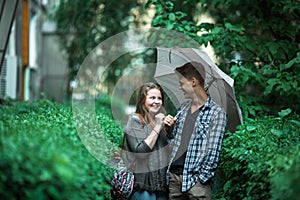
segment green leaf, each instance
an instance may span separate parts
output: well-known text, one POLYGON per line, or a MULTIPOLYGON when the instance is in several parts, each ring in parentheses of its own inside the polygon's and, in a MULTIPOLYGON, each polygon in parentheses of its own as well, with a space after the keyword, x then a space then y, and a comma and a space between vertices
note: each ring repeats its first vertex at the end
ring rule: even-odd
POLYGON ((272 78, 274 79, 269 79, 267 82, 270 87, 274 87, 274 84, 275 86, 278 82, 278 79, 272 78))
POLYGON ((159 5, 156 5, 156 12, 159 13, 163 11, 163 6, 161 4, 157 4, 159 5))
POLYGON ((283 84, 282 82, 282 87, 283 91, 287 92, 291 90, 291 86, 290 82, 284 82, 283 84))
POLYGON ((174 3, 170 1, 166 1, 168 2, 165 2, 165 7, 169 10, 173 10, 174 6, 174 3))
POLYGON ((273 75, 279 72, 277 71, 279 70, 272 69, 266 69, 263 71, 264 75, 273 75))
POLYGON ((218 34, 223 32, 223 29, 220 27, 216 27, 211 30, 212 34, 218 34))
POLYGON ((272 55, 276 55, 278 51, 279 45, 278 46, 275 42, 275 45, 274 43, 270 43, 268 44, 269 48, 269 49, 272 55))
POLYGON ((170 13, 168 17, 170 21, 175 21, 176 19, 176 17, 174 13, 170 13))
POLYGON ((190 25, 186 25, 184 26, 185 30, 190 31, 192 29, 190 25))
POLYGON ((173 29, 174 25, 172 22, 167 22, 166 25, 166 29, 171 30, 173 29))
POLYGON ((228 22, 224 24, 226 25, 225 26, 228 30, 233 31, 239 32, 244 31, 244 28, 240 26, 235 26, 228 22))
POLYGON ((300 53, 298 53, 296 58, 295 58, 291 60, 286 64, 284 64, 280 65, 280 69, 283 70, 291 68, 294 64, 296 64, 300 63, 300 53))
POLYGON ((175 12, 175 15, 179 18, 177 19, 181 19, 187 16, 187 14, 183 12, 175 12))
POLYGON ((251 131, 249 132, 256 130, 256 128, 258 127, 249 125, 246 127, 247 131, 251 131))
POLYGON ((227 181, 223 187, 224 191, 228 191, 232 186, 231 184, 231 180, 227 181))
POLYGON ((298 126, 300 126, 300 121, 296 120, 288 120, 291 122, 297 125, 298 126))
POLYGON ((289 107, 288 109, 282 110, 279 112, 278 111, 278 115, 282 118, 288 116, 292 111, 289 107))
POLYGON ((271 133, 276 134, 274 135, 280 136, 284 133, 283 132, 282 130, 275 129, 271 129, 271 133))

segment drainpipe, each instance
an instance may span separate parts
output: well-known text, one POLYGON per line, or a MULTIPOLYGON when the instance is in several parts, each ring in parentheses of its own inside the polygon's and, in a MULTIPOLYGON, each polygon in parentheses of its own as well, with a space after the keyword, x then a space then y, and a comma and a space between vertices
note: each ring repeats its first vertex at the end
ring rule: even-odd
POLYGON ((23 101, 25 97, 25 72, 29 65, 29 4, 28 0, 22 0, 22 61, 21 80, 21 100, 23 101))

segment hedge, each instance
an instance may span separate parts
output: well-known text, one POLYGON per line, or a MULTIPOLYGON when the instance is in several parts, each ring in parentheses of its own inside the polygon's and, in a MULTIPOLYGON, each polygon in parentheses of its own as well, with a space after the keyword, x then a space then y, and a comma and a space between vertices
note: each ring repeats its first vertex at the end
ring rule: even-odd
MULTIPOLYGON (((101 157, 92 156, 91 151, 96 152, 100 150, 109 156, 114 150, 118 149, 122 138, 122 128, 114 121, 110 108, 109 99, 103 98, 96 102, 96 120, 101 124, 100 129, 92 123, 89 115, 80 115, 81 123, 75 125, 74 112, 71 106, 59 104, 44 100, 32 102, 14 102, 10 105, 0 105, 0 199, 110 199, 109 192, 109 185, 113 170, 105 164, 101 157), (87 133, 80 135, 78 126, 82 127, 87 133), (84 145, 85 139, 91 141, 90 146, 84 145), (103 137, 109 141, 103 144, 103 137)), ((285 110, 274 117, 270 116, 257 119, 247 119, 238 129, 235 133, 227 132, 224 141, 218 169, 216 175, 214 187, 214 199, 244 200, 267 199, 300 199, 300 144, 299 130, 300 126, 299 115, 293 113, 289 110, 285 110)))
POLYGON ((299 116, 295 114, 291 114, 290 110, 285 110, 277 117, 268 117, 257 119, 248 120, 242 125, 238 129, 235 133, 227 133, 223 143, 223 149, 221 155, 217 176, 217 191, 216 199, 237 199, 241 200, 272 199, 299 199, 300 183, 299 167, 300 161, 300 125, 299 116))
MULTIPOLYGON (((74 122, 71 106, 57 104, 46 100, 31 102, 15 102, 10 105, 4 105, 0 106, 0 168, 0 199, 109 199, 109 186, 112 169, 98 160, 89 153, 78 135, 74 122)), ((96 117, 104 126, 108 125, 118 131, 113 134, 118 134, 122 131, 117 125, 113 125, 113 120, 109 117, 109 113, 105 113, 105 108, 102 113, 96 117)), ((114 142, 120 142, 119 138, 114 142)))

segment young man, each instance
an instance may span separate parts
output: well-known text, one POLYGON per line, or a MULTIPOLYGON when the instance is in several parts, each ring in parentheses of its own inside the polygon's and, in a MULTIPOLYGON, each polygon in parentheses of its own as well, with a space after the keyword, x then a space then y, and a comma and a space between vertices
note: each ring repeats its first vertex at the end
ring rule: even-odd
POLYGON ((221 149, 221 146, 227 122, 226 112, 210 98, 207 94, 204 87, 205 74, 204 67, 199 63, 195 62, 191 62, 175 69, 176 72, 179 77, 180 88, 183 92, 186 99, 191 99, 179 107, 180 114, 176 119, 169 115, 165 117, 164 122, 170 126, 174 126, 170 136, 172 140, 173 147, 167 172, 167 181, 169 185, 169 198, 178 200, 197 199, 211 199, 211 181, 214 175, 221 149))

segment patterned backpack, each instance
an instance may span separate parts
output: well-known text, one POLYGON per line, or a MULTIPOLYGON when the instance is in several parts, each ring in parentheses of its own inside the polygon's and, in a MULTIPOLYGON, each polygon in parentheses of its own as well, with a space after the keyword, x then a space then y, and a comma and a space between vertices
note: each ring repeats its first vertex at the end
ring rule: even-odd
MULTIPOLYGON (((125 132, 124 131, 124 136, 122 142, 121 150, 120 154, 117 152, 115 152, 115 157, 113 160, 113 164, 110 165, 112 166, 116 166, 116 170, 112 178, 111 185, 111 191, 110 189, 111 196, 113 200, 124 200, 129 199, 133 191, 134 185, 134 175, 133 170, 127 169, 121 156, 121 155, 124 148, 125 132)), ((135 165, 135 162, 134 164, 131 165, 135 165)))
POLYGON ((112 199, 116 200, 120 200, 129 199, 132 193, 134 185, 134 176, 133 172, 132 172, 125 167, 123 167, 115 172, 113 178, 111 182, 111 195, 112 199))

